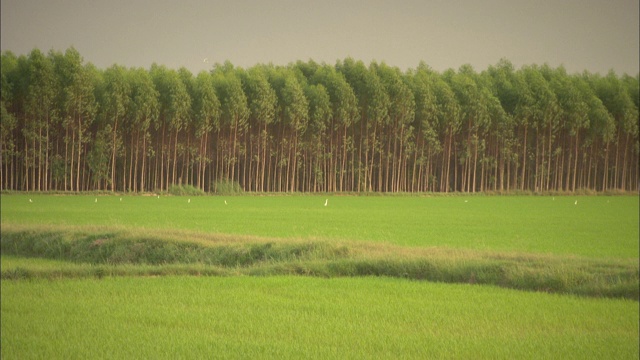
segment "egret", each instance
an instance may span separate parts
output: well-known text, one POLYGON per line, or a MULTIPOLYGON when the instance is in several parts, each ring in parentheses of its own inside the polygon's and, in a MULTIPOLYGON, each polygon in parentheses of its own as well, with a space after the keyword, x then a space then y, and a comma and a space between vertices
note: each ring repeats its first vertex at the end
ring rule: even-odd
POLYGON ((467 200, 463 201, 466 203, 469 201, 467 200))
POLYGON ((225 200, 224 199, 224 204, 227 205, 227 201, 225 200))
POLYGON ((188 203, 190 203, 190 199, 188 199, 188 203))
POLYGON ((158 195, 157 198, 160 199, 160 195, 158 195))
POLYGON ((29 202, 32 203, 33 202, 32 199, 29 199, 29 202))
POLYGON ((326 199, 324 205, 325 206, 329 205, 328 204, 328 199, 326 199))
POLYGON ((555 197, 553 197, 552 199, 554 202, 555 198, 555 197))
POLYGON ((122 198, 118 199, 121 201, 122 201, 122 198))
POLYGON ((574 204, 575 205, 577 205, 578 201, 576 200, 574 204))
POLYGON ((94 202, 97 203, 97 199, 98 200, 96 197, 94 202))

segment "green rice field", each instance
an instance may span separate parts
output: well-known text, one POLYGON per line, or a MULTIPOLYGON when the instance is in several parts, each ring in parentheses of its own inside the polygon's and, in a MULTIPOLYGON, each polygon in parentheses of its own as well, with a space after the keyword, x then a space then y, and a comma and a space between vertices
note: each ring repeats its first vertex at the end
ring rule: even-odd
POLYGON ((81 358, 110 359, 158 358, 291 359, 472 358, 503 359, 637 359, 639 335, 638 196, 256 196, 204 197, 156 196, 11 194, 1 196, 1 352, 2 359, 58 359, 81 358))
POLYGON ((205 278, 199 277, 126 278, 18 282, 2 281, 2 359, 21 358, 312 358, 320 359, 372 358, 561 358, 566 359, 611 358, 632 359, 638 357, 637 302, 605 299, 585 299, 547 294, 518 292, 491 287, 440 284, 383 278, 352 278, 326 279, 291 277, 257 277, 205 278))
POLYGON ((374 196, 367 197, 349 196, 245 196, 223 197, 123 196, 64 196, 12 195, 1 197, 2 225, 46 225, 101 226, 156 230, 186 230, 204 233, 257 236, 284 239, 308 239, 382 242, 404 246, 423 247, 440 246, 456 248, 580 255, 594 257, 637 258, 639 249, 638 240, 638 196, 512 196, 396 197, 374 196), (322 206, 328 197, 328 206, 322 206))

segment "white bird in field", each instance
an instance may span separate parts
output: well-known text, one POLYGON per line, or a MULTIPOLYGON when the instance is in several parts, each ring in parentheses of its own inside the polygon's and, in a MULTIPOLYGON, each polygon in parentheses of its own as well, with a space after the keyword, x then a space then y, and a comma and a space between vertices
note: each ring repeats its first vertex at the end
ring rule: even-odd
POLYGON ((555 197, 553 197, 552 199, 554 202, 555 198, 555 197))
POLYGON ((469 201, 467 200, 463 201, 466 203, 469 201))
POLYGON ((328 199, 326 199, 324 205, 324 206, 328 206, 328 199))
POLYGON ((224 204, 227 205, 227 201, 225 200, 224 199, 224 204))
POLYGON ((29 199, 29 202, 32 203, 33 202, 32 199, 29 199))
POLYGON ((160 195, 158 195, 157 198, 160 199, 160 195))
POLYGON ((576 200, 574 204, 575 205, 577 205, 578 201, 576 200))
POLYGON ((122 201, 122 198, 118 199, 121 201, 122 201))
POLYGON ((190 203, 190 199, 188 199, 188 203, 190 203))
POLYGON ((98 199, 96 197, 94 202, 97 203, 98 199))

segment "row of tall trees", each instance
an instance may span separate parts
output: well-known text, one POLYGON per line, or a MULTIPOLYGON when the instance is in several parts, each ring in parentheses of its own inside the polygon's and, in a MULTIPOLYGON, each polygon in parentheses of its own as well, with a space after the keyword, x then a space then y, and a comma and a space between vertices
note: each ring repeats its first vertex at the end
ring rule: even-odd
POLYGON ((257 65, 246 70, 225 62, 195 76, 183 67, 177 71, 156 64, 147 69, 112 66, 103 71, 86 62, 73 47, 64 52, 50 51, 47 55, 36 49, 24 57, 2 52, 1 147, 0 188, 5 190, 52 191, 104 190, 141 192, 166 190, 173 184, 189 184, 210 192, 218 181, 237 183, 247 192, 339 192, 508 191, 638 190, 639 137, 638 133, 639 77, 626 75, 568 74, 564 68, 533 65, 517 69, 505 59, 479 73, 468 65, 438 73, 424 64, 405 72, 380 62, 367 65, 349 58, 331 65, 300 61, 287 66, 257 65))

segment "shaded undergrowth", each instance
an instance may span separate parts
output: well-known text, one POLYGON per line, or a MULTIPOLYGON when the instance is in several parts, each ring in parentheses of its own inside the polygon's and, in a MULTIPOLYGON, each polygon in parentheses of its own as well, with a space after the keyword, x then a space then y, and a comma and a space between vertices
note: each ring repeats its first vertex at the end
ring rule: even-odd
POLYGON ((0 254, 23 258, 37 258, 63 261, 52 266, 33 266, 27 261, 20 265, 2 266, 1 279, 125 276, 165 276, 170 275, 225 276, 248 275, 252 276, 297 275, 327 277, 385 276, 438 282, 483 284, 530 291, 539 291, 586 296, 639 299, 639 272, 637 259, 598 259, 570 256, 512 253, 442 248, 409 248, 390 245, 359 242, 335 242, 323 240, 290 240, 181 232, 134 231, 122 229, 55 227, 29 228, 6 226, 2 229, 0 240, 0 254))

